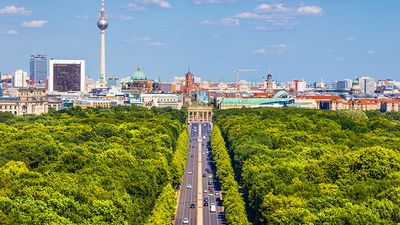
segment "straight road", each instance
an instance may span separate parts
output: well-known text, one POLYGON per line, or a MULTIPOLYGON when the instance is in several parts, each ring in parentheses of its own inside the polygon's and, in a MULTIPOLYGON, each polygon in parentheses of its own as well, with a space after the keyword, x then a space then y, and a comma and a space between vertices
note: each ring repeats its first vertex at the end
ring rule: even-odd
POLYGON ((215 163, 214 163, 209 145, 209 139, 211 128, 211 123, 193 123, 189 126, 190 132, 190 136, 187 166, 180 189, 178 206, 175 221, 175 225, 187 224, 208 225, 214 225, 225 224, 226 220, 223 212, 222 201, 222 197, 220 193, 221 188, 215 174, 215 163), (212 203, 215 207, 215 211, 211 212, 212 206, 211 208, 212 203))

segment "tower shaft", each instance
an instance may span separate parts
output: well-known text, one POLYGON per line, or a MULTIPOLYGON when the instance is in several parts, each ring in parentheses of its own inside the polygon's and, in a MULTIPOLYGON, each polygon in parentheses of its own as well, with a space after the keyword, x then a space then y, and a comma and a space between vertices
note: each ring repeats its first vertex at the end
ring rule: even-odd
POLYGON ((106 63, 105 56, 106 58, 105 47, 105 30, 101 30, 101 38, 100 55, 100 83, 106 84, 106 63))

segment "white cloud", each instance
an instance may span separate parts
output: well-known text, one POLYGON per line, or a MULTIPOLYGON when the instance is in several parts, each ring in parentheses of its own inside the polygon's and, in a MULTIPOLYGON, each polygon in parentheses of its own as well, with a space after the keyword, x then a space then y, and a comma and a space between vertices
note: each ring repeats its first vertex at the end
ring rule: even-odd
POLYGON ((5 7, 0 9, 0 15, 30 15, 32 12, 28 10, 24 7, 18 7, 14 5, 9 5, 11 6, 5 6, 5 7))
POLYGON ((126 10, 130 11, 139 12, 145 11, 147 9, 144 6, 136 4, 137 3, 129 3, 126 7, 125 6, 126 10))
POLYGON ((302 6, 297 9, 297 11, 299 14, 310 15, 322 15, 323 13, 323 12, 322 8, 317 6, 312 5, 310 6, 302 6))
POLYGON ((10 35, 17 35, 18 33, 19 32, 13 29, 11 30, 9 30, 5 32, 5 34, 10 35))
POLYGON ((267 47, 260 48, 253 51, 252 53, 255 54, 285 54, 287 50, 293 49, 293 47, 291 47, 286 44, 282 43, 277 43, 279 44, 272 44, 267 47))
POLYGON ((236 18, 245 19, 260 19, 263 17, 260 14, 251 12, 242 12, 235 15, 236 18))
POLYGON ((375 51, 373 50, 368 50, 366 53, 370 55, 375 54, 375 51))
POLYGON ((124 42, 126 42, 134 44, 140 42, 148 42, 152 40, 152 38, 148 36, 135 36, 137 37, 133 37, 125 39, 124 42))
POLYGON ((81 16, 77 15, 79 16, 75 16, 75 19, 82 20, 86 20, 90 19, 90 16, 89 15, 85 15, 81 16))
POLYGON ((166 0, 138 0, 138 4, 139 3, 146 5, 156 5, 162 8, 172 8, 172 5, 166 0))
POLYGON ((240 21, 238 19, 234 18, 227 17, 217 21, 205 20, 201 22, 201 25, 209 25, 226 26, 240 26, 240 21))
POLYGON ((267 54, 268 53, 267 49, 263 48, 259 48, 261 49, 254 50, 253 53, 256 54, 267 54))
POLYGON ((165 45, 164 43, 157 41, 149 43, 150 46, 159 47, 161 47, 165 45))
POLYGON ((340 61, 344 61, 346 59, 343 57, 338 57, 337 60, 340 61))
POLYGON ((353 41, 357 40, 357 38, 353 36, 349 36, 348 38, 347 36, 345 40, 348 41, 353 41))
POLYGON ((262 4, 260 5, 255 9, 263 11, 268 11, 272 9, 272 6, 268 4, 262 4))
POLYGON ((192 2, 195 4, 217 4, 232 3, 236 2, 236 0, 193 0, 192 2))
POLYGON ((40 28, 42 27, 47 23, 49 22, 45 20, 32 20, 30 21, 26 21, 21 24, 22 27, 31 28, 40 28))

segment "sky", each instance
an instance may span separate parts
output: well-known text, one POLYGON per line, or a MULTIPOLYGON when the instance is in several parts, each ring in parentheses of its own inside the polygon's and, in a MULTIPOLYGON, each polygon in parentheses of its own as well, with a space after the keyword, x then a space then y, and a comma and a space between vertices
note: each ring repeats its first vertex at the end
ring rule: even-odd
MULTIPOLYGON (((267 73, 270 66, 274 80, 282 81, 296 79, 333 81, 365 75, 383 78, 400 80, 400 1, 395 0, 226 0, 106 0, 105 4, 110 27, 106 31, 106 56, 108 76, 125 77, 131 75, 139 64, 149 78, 170 82, 174 76, 183 76, 190 69, 195 76, 201 76, 204 80, 221 81, 234 81, 236 77, 233 71, 239 69, 260 70, 251 72, 243 72, 240 78, 252 81, 260 81, 267 73)), ((86 59, 87 74, 97 80, 99 72, 100 50, 100 32, 96 25, 101 5, 101 0, 0 0, 0 72, 12 72, 19 68, 28 71, 30 54, 34 52, 44 54, 53 59, 86 59)))

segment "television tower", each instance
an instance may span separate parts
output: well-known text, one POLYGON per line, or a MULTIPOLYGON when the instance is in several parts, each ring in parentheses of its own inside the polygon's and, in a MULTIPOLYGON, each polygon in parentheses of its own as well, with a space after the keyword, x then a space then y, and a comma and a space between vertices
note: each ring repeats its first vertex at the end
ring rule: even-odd
POLYGON ((100 13, 100 17, 97 23, 98 28, 101 30, 101 37, 100 64, 100 81, 99 79, 100 84, 105 86, 106 82, 106 72, 105 53, 105 30, 107 29, 108 25, 108 21, 107 21, 105 13, 104 0, 102 0, 102 5, 100 13))

